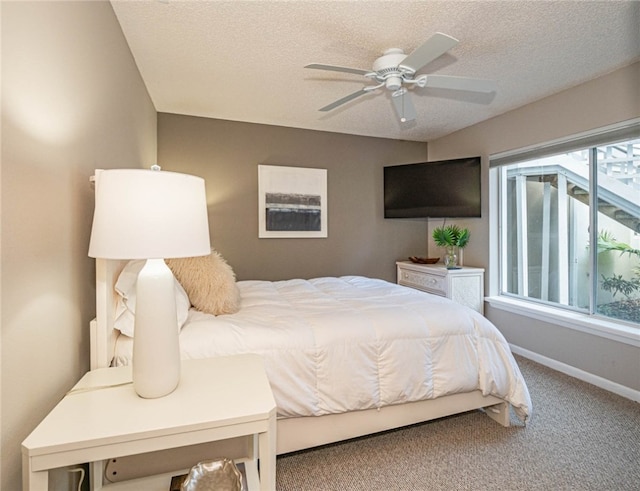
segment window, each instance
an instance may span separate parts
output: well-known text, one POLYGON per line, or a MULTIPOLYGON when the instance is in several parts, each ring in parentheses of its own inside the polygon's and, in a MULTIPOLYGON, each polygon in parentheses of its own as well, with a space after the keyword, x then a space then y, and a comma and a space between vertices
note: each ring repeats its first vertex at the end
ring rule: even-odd
POLYGON ((632 128, 635 137, 619 140, 620 133, 592 135, 588 138, 521 152, 492 159, 492 167, 499 165, 500 235, 500 286, 501 294, 628 323, 640 328, 640 140, 637 136, 637 122, 632 128))

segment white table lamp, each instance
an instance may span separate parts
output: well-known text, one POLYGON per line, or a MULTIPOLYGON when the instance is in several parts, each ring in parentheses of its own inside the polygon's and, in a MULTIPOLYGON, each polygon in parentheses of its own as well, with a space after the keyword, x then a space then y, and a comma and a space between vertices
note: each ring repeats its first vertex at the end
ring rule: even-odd
POLYGON ((169 394, 177 387, 180 377, 180 358, 175 297, 174 278, 164 259, 207 255, 211 254, 204 180, 195 176, 157 170, 129 169, 96 171, 95 188, 95 210, 89 250, 89 257, 109 259, 146 259, 137 279, 133 358, 133 382, 136 393, 145 398, 156 398, 169 394))

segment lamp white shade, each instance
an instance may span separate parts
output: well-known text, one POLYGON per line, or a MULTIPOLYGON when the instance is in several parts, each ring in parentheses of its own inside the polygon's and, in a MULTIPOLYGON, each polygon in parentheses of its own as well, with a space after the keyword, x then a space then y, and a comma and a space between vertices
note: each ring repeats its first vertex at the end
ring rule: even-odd
POLYGON ((89 257, 112 259, 137 259, 191 257, 211 254, 204 179, 195 176, 172 172, 138 169, 114 169, 96 172, 94 218, 89 249, 89 257))
POLYGON ((94 218, 88 256, 106 259, 147 259, 137 278, 133 357, 133 385, 137 394, 145 398, 157 398, 171 393, 180 382, 180 354, 175 300, 174 277, 163 259, 206 255, 211 254, 204 180, 194 176, 157 170, 117 169, 96 172, 94 218))

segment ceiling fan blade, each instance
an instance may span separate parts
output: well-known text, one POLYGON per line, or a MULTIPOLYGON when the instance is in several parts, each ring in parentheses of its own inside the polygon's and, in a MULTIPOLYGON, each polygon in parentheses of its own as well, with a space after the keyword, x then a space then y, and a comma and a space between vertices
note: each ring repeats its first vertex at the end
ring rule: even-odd
POLYGON ((304 68, 318 69, 322 70, 342 72, 355 74, 360 75, 365 75, 371 72, 369 69, 369 71, 355 68, 337 66, 321 64, 313 63, 308 65, 304 66, 304 68))
POLYGON ((464 77, 440 75, 426 75, 426 82, 425 87, 458 90, 488 93, 497 91, 497 85, 495 81, 491 80, 464 77))
POLYGON ((348 95, 318 110, 325 112, 329 111, 356 98, 366 94, 371 91, 365 89, 367 88, 363 88, 363 89, 348 95))
POLYGON ((416 111, 412 100, 407 90, 405 89, 401 89, 394 93, 391 98, 397 115, 401 122, 406 122, 416 120, 416 111))
POLYGON ((445 53, 458 44, 458 40, 448 35, 437 32, 424 43, 407 56, 399 65, 402 68, 412 71, 413 73, 417 72, 429 63, 445 53))

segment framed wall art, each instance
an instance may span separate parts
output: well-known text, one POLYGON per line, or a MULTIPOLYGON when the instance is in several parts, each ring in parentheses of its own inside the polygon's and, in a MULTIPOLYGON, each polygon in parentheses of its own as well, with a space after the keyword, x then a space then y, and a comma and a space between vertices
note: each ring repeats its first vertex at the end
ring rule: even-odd
POLYGON ((276 166, 270 165, 258 165, 259 211, 259 238, 324 238, 328 237, 327 216, 327 169, 276 166))

